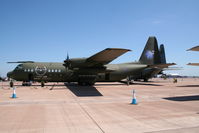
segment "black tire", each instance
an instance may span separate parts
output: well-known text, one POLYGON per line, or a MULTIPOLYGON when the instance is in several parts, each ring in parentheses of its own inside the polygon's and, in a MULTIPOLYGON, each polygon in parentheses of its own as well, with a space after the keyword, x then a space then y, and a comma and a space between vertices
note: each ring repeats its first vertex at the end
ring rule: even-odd
POLYGON ((80 86, 84 85, 83 84, 83 83, 79 81, 78 84, 80 86))
POLYGON ((41 87, 44 87, 45 85, 46 84, 42 81, 41 83, 41 87))

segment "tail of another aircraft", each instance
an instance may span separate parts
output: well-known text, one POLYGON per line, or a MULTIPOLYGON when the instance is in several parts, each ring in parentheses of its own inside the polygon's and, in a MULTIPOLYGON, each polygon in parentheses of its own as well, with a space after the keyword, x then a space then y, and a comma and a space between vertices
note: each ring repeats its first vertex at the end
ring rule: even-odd
POLYGON ((164 62, 165 60, 165 55, 164 58, 161 59, 160 52, 163 55, 164 55, 164 46, 161 47, 159 52, 158 45, 156 38, 157 37, 149 37, 145 47, 139 60, 140 63, 143 64, 152 65, 157 64, 161 64, 163 60, 164 62))

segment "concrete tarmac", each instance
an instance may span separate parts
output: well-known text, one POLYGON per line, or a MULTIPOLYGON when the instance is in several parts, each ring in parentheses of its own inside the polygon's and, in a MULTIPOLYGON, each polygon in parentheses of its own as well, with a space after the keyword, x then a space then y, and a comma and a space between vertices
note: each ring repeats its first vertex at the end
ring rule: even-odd
POLYGON ((77 133, 82 132, 89 133, 105 133, 141 133, 145 132, 150 133, 199 133, 199 79, 178 79, 178 83, 174 84, 172 79, 162 80, 164 79, 152 79, 151 82, 136 82, 132 85, 128 86, 124 84, 116 82, 111 83, 98 83, 93 87, 84 86, 84 87, 77 86, 76 84, 48 83, 42 88, 39 83, 34 83, 33 86, 27 87, 21 86, 21 82, 15 82, 16 92, 17 98, 11 98, 13 92, 9 87, 9 83, 5 82, 1 83, 0 88, 0 133, 77 133), (132 100, 132 94, 134 88, 138 104, 134 105, 130 104, 132 100))

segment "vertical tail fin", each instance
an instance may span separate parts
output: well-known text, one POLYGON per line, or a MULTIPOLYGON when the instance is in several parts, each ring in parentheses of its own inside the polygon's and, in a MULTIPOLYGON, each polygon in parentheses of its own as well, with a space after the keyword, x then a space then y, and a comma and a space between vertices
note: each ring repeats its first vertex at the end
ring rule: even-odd
POLYGON ((159 49, 160 54, 161 64, 166 64, 166 59, 164 45, 162 43, 160 46, 160 51, 159 49))
POLYGON ((156 37, 149 37, 144 49, 141 56, 139 60, 140 63, 149 65, 160 64, 161 62, 160 54, 159 52, 158 45, 156 37))

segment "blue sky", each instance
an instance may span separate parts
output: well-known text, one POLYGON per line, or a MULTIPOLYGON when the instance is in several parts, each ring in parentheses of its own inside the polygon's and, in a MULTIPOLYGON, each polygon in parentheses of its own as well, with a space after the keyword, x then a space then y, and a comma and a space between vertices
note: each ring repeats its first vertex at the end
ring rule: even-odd
POLYGON ((197 0, 0 0, 0 71, 0 76, 5 76, 7 72, 13 69, 17 64, 8 64, 5 62, 12 61, 27 60, 51 62, 62 62, 66 57, 68 52, 71 58, 76 57, 87 57, 108 47, 127 48, 133 50, 117 59, 112 63, 120 63, 138 60, 149 36, 156 36, 159 44, 165 44, 167 62, 174 62, 178 64, 178 66, 183 67, 183 70, 177 71, 172 71, 169 73, 178 73, 184 75, 199 75, 199 67, 189 66, 184 65, 190 62, 199 62, 199 52, 187 52, 186 50, 194 46, 199 45, 199 1, 197 0))

